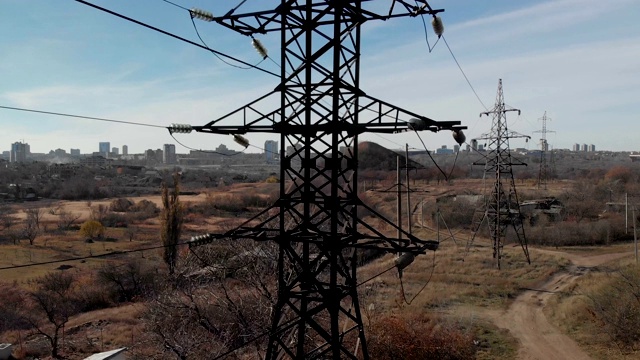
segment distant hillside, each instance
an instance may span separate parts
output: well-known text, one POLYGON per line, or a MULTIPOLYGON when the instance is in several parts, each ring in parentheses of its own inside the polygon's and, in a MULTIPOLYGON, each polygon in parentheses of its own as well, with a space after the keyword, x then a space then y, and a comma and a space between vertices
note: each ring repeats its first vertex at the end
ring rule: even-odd
MULTIPOLYGON (((395 170, 397 167, 397 157, 400 156, 401 165, 404 166, 405 162, 405 156, 372 142, 361 142, 358 146, 359 153, 358 154, 358 158, 359 162, 358 167, 361 170, 395 170)), ((413 161, 410 162, 415 166, 418 164, 413 161)))

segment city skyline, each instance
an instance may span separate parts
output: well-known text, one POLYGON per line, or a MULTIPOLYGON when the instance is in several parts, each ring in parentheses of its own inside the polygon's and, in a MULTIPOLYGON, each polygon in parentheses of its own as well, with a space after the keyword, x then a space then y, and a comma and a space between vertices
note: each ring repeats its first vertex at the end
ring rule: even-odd
MULTIPOLYGON (((97 142, 107 139, 119 147, 128 143, 130 153, 140 153, 173 141, 165 127, 177 122, 201 125, 244 105, 276 87, 277 79, 256 70, 243 70, 225 65, 205 51, 74 2, 53 3, 42 0, 23 1, 7 0, 0 5, 0 30, 14 35, 0 39, 5 55, 0 61, 3 85, 0 89, 0 105, 143 123, 157 126, 148 127, 51 116, 0 109, 0 121, 4 130, 0 136, 0 143, 11 144, 20 139, 33 145, 32 152, 44 153, 57 148, 69 149, 69 144, 85 153, 93 152, 97 142)), ((541 118, 546 110, 552 119, 547 126, 554 131, 547 139, 552 148, 571 149, 575 142, 596 144, 600 150, 637 151, 633 136, 638 128, 636 99, 640 93, 640 77, 636 58, 640 55, 640 41, 635 20, 640 13, 640 4, 631 0, 616 0, 601 4, 583 0, 477 2, 468 0, 453 2, 431 1, 433 8, 443 8, 444 36, 484 105, 493 106, 498 79, 503 78, 506 104, 522 110, 522 116, 508 116, 509 129, 533 136, 529 142, 514 142, 513 147, 537 148, 541 118)), ((467 140, 489 131, 490 119, 477 117, 484 109, 470 88, 441 39, 430 54, 420 18, 363 27, 362 70, 361 86, 368 94, 437 120, 461 120, 467 127, 467 140)), ((93 2, 197 42, 188 12, 159 1, 118 2, 99 0, 93 2)), ((261 60, 247 39, 213 23, 197 22, 198 29, 209 46, 254 64, 261 60)), ((243 150, 228 135, 176 134, 177 141, 191 148, 211 150, 211 144, 224 143, 230 150, 243 150)), ((420 140, 412 133, 381 136, 363 134, 359 140, 376 142, 388 148, 401 148, 406 142, 414 149, 423 148, 420 140)), ((279 37, 260 36, 273 60, 260 63, 264 68, 278 73, 279 37)), ((201 7, 216 13, 225 13, 231 5, 198 0, 176 2, 185 7, 201 7)), ((454 144, 449 134, 420 134, 429 149, 439 148, 439 144, 454 144)), ((248 152, 259 152, 268 135, 250 133, 248 152)), ((242 11, 274 8, 278 2, 265 1, 243 4, 242 11)), ((426 18, 430 45, 437 41, 426 18)), ((176 152, 188 152, 188 148, 177 144, 176 152)), ((366 6, 386 6, 381 0, 366 6)))

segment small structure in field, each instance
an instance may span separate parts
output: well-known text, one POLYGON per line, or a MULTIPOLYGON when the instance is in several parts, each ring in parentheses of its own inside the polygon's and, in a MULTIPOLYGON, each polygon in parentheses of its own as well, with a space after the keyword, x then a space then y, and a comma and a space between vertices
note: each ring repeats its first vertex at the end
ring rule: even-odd
POLYGON ((126 347, 122 348, 121 348, 105 352, 97 353, 90 356, 84 359, 85 360, 124 360, 126 359, 125 355, 126 347))

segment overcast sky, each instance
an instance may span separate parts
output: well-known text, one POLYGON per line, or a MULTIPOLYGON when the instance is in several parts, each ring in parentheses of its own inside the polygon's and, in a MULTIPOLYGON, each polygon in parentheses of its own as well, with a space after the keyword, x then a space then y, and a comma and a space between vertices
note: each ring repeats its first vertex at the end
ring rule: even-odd
MULTIPOLYGON (((575 143, 595 144, 598 150, 639 150, 640 118, 640 0, 583 0, 521 1, 434 0, 429 3, 435 8, 444 8, 445 38, 483 103, 490 108, 494 105, 498 80, 503 79, 506 104, 522 110, 522 115, 508 114, 509 129, 532 136, 532 141, 512 140, 512 147, 537 148, 542 124, 539 118, 548 113, 549 144, 554 148, 570 148, 575 143)), ((202 125, 237 108, 275 88, 279 79, 255 70, 242 70, 226 65, 206 51, 104 13, 72 0, 0 0, 0 106, 17 107, 168 126, 172 123, 202 125)), ((361 87, 367 94, 437 120, 461 120, 468 128, 467 139, 490 131, 491 119, 477 116, 486 109, 476 97, 441 40, 430 54, 420 17, 365 23, 362 28, 361 87)), ((14 141, 29 142, 32 152, 78 148, 84 153, 98 151, 98 141, 108 141, 114 146, 128 145, 130 154, 158 148, 167 143, 175 143, 165 129, 41 115, 0 109, 0 150, 8 150, 14 141)), ((160 0, 90 0, 102 6, 198 42, 188 12, 160 0)), ((197 22, 199 32, 210 47, 254 64, 260 60, 247 38, 214 23, 197 22)), ((192 134, 176 136, 184 144, 197 149, 213 149, 222 143, 237 151, 242 148, 223 135, 192 134)), ((360 140, 372 140, 392 149, 408 144, 415 149, 423 147, 414 133, 381 136, 364 134, 360 140)), ((241 1, 173 0, 181 6, 206 8, 216 14, 224 13, 241 1)), ((430 149, 455 144, 449 134, 425 133, 422 138, 430 149)), ((248 0, 237 12, 273 9, 280 1, 248 0)), ((279 62, 279 37, 276 33, 260 37, 275 61, 279 62)), ((262 147, 266 139, 278 140, 278 135, 248 135, 252 144, 262 147)), ((260 65, 276 73, 278 69, 274 62, 266 61, 260 65)), ((390 1, 374 0, 374 6, 387 7, 390 1)), ((431 45, 437 39, 429 25, 428 36, 431 45)), ((189 152, 177 143, 177 152, 189 152)))

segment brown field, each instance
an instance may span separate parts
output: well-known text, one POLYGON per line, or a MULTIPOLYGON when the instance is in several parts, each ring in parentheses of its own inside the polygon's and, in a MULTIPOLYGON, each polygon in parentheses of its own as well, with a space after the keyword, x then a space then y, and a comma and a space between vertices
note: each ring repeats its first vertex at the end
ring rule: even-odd
MULTIPOLYGON (((557 348, 570 348, 577 343, 585 352, 596 358, 625 359, 627 355, 607 349, 607 343, 595 342, 585 333, 589 329, 564 320, 573 315, 576 296, 554 296, 554 291, 571 291, 578 287, 597 286, 602 273, 574 272, 575 265, 586 268, 598 266, 630 256, 630 244, 601 247, 531 248, 531 264, 527 264, 521 248, 515 244, 506 244, 502 270, 495 269, 489 240, 478 237, 467 253, 468 231, 453 230, 455 240, 444 229, 439 250, 418 257, 404 272, 401 283, 395 268, 360 286, 363 313, 367 322, 392 314, 409 315, 419 313, 430 314, 454 323, 472 334, 478 342, 477 359, 543 359, 557 348), (551 321, 531 331, 545 332, 560 340, 547 344, 543 338, 528 344, 524 339, 532 334, 519 333, 515 326, 528 327, 526 317, 532 314, 551 321), (548 351, 539 354, 530 349, 543 346, 548 351)), ((10 267, 145 248, 159 244, 158 218, 151 218, 135 224, 139 231, 133 241, 128 241, 124 228, 108 228, 104 237, 112 240, 87 243, 77 231, 71 230, 60 233, 45 231, 31 247, 25 239, 18 244, 0 244, 0 268, 10 267)), ((76 316, 68 323, 64 346, 68 353, 82 354, 124 346, 132 348, 143 347, 147 340, 140 316, 144 303, 130 303, 119 307, 89 312, 76 316)), ((63 264, 72 266, 71 271, 90 279, 97 268, 107 263, 117 264, 123 256, 109 257, 0 270, 0 282, 17 283, 29 289, 32 280, 58 268, 63 264)), ((51 201, 14 205, 17 221, 25 220, 24 208, 39 207, 45 209, 42 224, 49 229, 55 228, 61 210, 79 215, 78 224, 90 218, 90 206, 108 206, 113 199, 90 202, 51 201)), ((449 193, 480 193, 483 187, 482 180, 456 180, 448 185, 416 182, 411 187, 422 192, 411 201, 435 202, 436 197, 449 193)), ((258 194, 266 196, 275 189, 273 184, 239 184, 214 192, 180 197, 186 205, 222 201, 233 195, 258 194)), ((193 215, 185 225, 184 235, 218 230, 237 218, 193 215)), ((393 267, 393 255, 387 255, 361 267, 358 275, 360 282, 393 267)), ((395 195, 369 191, 365 195, 373 200, 377 210, 392 219, 395 215, 395 195)), ((139 258, 141 262, 163 266, 160 249, 127 254, 126 258, 139 258)), ((437 233, 417 225, 423 222, 432 229, 436 226, 419 216, 419 211, 414 214, 414 234, 420 238, 437 239, 437 233)), ((534 197, 542 195, 533 182, 518 183, 520 195, 534 197)), ((11 332, 0 340, 18 343, 19 337, 29 343, 38 343, 37 337, 11 332)), ((568 182, 553 182, 545 195, 559 195, 572 185, 568 182)), ((160 206, 160 196, 146 196, 130 200, 149 200, 160 206)), ((567 359, 582 359, 576 351, 576 357, 567 359)))

